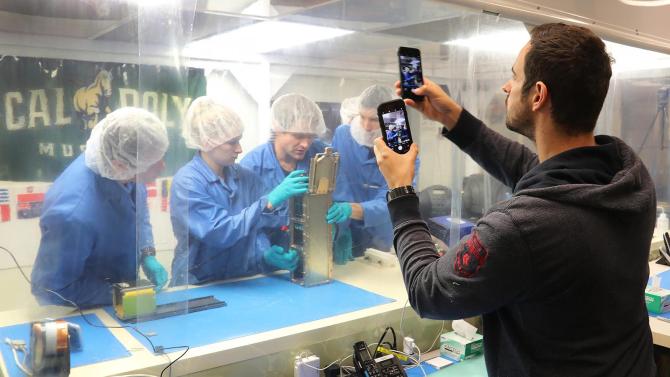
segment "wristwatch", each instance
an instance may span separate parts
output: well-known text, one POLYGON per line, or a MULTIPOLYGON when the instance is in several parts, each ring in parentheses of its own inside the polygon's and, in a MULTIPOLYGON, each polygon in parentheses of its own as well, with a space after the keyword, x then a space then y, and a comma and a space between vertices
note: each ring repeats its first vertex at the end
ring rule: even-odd
POLYGON ((415 191, 413 187, 414 186, 409 185, 407 186, 402 186, 388 190, 386 196, 387 202, 388 202, 399 197, 409 195, 415 195, 415 191))
POLYGON ((146 247, 140 250, 140 262, 143 262, 146 257, 149 256, 154 256, 156 255, 156 251, 154 247, 148 246, 150 247, 146 247))

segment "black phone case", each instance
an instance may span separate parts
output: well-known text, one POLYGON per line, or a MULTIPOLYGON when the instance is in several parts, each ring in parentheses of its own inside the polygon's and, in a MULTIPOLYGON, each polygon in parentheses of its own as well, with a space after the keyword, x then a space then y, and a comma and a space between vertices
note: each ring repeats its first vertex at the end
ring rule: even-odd
MULTIPOLYGON (((403 78, 401 60, 400 62, 401 51, 404 47, 399 47, 397 51, 398 63, 398 68, 399 76, 401 84, 401 96, 404 100, 406 98, 411 99, 415 101, 423 101, 424 96, 420 96, 413 93, 414 92, 404 90, 403 85, 402 87, 403 78)), ((417 57, 421 61, 420 51, 417 57)), ((421 72, 421 81, 423 84, 423 75, 421 72)), ((412 54, 407 54, 406 56, 415 56, 412 54)), ((423 72, 423 66, 421 62, 421 68, 423 72)))
POLYGON ((377 109, 380 127, 382 133, 382 137, 386 145, 390 148, 396 153, 400 154, 404 154, 408 152, 410 148, 413 143, 413 139, 407 113, 406 107, 402 99, 398 99, 387 102, 380 104, 377 109), (402 109, 405 118, 407 130, 409 138, 409 143, 406 149, 398 150, 392 147, 389 142, 387 138, 386 129, 386 125, 383 118, 383 114, 390 112, 395 109, 402 109))

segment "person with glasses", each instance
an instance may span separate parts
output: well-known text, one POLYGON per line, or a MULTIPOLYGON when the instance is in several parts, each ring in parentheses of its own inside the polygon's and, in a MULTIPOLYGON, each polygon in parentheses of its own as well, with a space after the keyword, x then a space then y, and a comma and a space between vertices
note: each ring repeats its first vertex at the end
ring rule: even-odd
POLYGON ((258 175, 264 183, 266 192, 269 192, 268 199, 271 209, 277 209, 282 225, 276 228, 271 232, 270 237, 272 244, 288 249, 290 241, 288 232, 286 230, 289 223, 287 202, 281 192, 271 191, 279 186, 285 178, 303 179, 306 184, 310 165, 310 160, 318 153, 324 152, 326 145, 316 138, 326 133, 326 127, 322 112, 315 102, 300 94, 293 93, 284 95, 276 99, 271 108, 271 129, 272 133, 269 141, 255 148, 242 159, 240 164, 258 175))

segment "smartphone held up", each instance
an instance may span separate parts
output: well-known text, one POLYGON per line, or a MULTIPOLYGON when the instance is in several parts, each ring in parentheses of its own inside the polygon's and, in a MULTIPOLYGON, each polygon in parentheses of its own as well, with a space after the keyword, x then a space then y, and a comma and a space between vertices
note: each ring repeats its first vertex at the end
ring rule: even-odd
POLYGON ((397 153, 403 154, 408 152, 412 143, 412 138, 408 120, 407 112, 403 99, 395 100, 383 103, 377 109, 383 138, 387 146, 397 153))
POLYGON ((403 99, 408 98, 417 101, 423 101, 423 96, 417 95, 412 92, 412 89, 420 88, 423 84, 423 78, 420 52, 417 48, 399 47, 397 52, 399 64, 400 78, 402 97, 403 99))

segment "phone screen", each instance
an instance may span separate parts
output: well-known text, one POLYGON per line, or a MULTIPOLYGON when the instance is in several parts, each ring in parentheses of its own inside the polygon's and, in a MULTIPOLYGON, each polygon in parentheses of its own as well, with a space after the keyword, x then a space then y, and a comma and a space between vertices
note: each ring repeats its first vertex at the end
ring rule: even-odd
POLYGON ((421 61, 419 56, 407 56, 401 54, 399 57, 400 70, 402 81, 401 85, 404 93, 420 87, 423 85, 423 79, 421 61))
POLYGON ((397 153, 404 153, 408 151, 412 141, 405 110, 401 107, 395 109, 391 109, 387 112, 382 113, 382 118, 387 145, 397 153))

